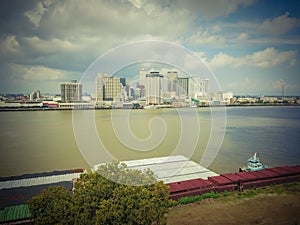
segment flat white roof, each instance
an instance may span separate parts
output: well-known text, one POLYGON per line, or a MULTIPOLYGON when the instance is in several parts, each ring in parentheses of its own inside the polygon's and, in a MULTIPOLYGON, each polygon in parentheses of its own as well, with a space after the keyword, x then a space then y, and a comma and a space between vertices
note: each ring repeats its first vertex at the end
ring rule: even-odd
MULTIPOLYGON (((126 161, 121 161, 126 164, 128 168, 133 169, 144 170, 149 169, 153 171, 156 176, 158 180, 162 180, 165 183, 170 183, 199 178, 206 179, 211 176, 217 176, 218 174, 213 172, 197 163, 181 155, 177 155, 175 156, 159 157, 143 159, 126 161)), ((103 164, 99 164, 94 166, 93 170, 97 170, 98 166, 103 164)))
POLYGON ((67 174, 58 175, 48 176, 43 176, 39 177, 29 178, 14 180, 9 180, 0 182, 0 190, 3 189, 15 188, 20 187, 26 187, 38 185, 42 185, 56 183, 67 181, 72 181, 73 178, 79 178, 81 173, 71 173, 67 174))

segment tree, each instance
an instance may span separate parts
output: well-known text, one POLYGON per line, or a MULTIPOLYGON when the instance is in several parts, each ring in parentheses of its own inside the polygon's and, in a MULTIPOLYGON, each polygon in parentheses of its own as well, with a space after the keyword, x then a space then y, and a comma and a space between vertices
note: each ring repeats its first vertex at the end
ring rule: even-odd
POLYGON ((169 199, 169 192, 168 187, 161 182, 157 181, 152 171, 148 170, 143 171, 130 169, 124 164, 114 162, 100 166, 98 172, 82 174, 76 183, 73 195, 66 195, 64 190, 60 188, 63 193, 62 196, 57 194, 58 190, 46 190, 52 194, 61 202, 56 209, 56 205, 48 201, 47 195, 43 195, 32 198, 29 203, 32 214, 35 221, 42 221, 48 224, 133 224, 165 224, 168 211, 169 199), (40 212, 40 206, 47 208, 46 212, 40 212), (57 215, 55 219, 50 217, 46 213, 53 216, 57 215), (65 210, 61 209, 65 206, 65 210))
POLYGON ((64 187, 58 186, 53 186, 43 190, 41 194, 33 197, 27 201, 31 215, 34 220, 35 224, 68 224, 68 217, 69 211, 71 207, 71 196, 69 192, 64 187))
POLYGON ((168 206, 169 202, 168 197, 168 190, 167 186, 160 182, 154 185, 144 186, 135 186, 121 185, 113 190, 112 197, 103 201, 100 207, 97 211, 97 224, 127 224, 131 225, 138 224, 148 224, 150 225, 154 223, 159 224, 166 224, 166 215, 168 211, 168 206))

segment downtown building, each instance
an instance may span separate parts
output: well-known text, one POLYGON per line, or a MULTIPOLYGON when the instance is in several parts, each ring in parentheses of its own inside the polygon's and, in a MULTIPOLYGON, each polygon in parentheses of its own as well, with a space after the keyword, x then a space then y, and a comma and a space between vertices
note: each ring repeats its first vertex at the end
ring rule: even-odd
POLYGON ((126 79, 124 78, 115 77, 111 75, 107 74, 99 74, 96 79, 96 83, 97 99, 98 102, 108 101, 113 102, 124 102, 126 99, 125 89, 126 85, 126 79))
POLYGON ((177 78, 176 83, 176 92, 178 96, 185 96, 199 100, 205 100, 207 97, 208 89, 208 85, 209 79, 207 78, 201 78, 197 76, 193 76, 189 77, 181 77, 177 78))
POLYGON ((178 72, 176 71, 168 71, 167 74, 167 80, 168 78, 167 87, 167 91, 170 92, 175 92, 176 94, 177 90, 177 86, 176 82, 178 79, 178 72))
POLYGON ((156 105, 161 104, 163 103, 162 88, 162 83, 163 75, 162 75, 158 72, 150 72, 150 73, 146 75, 146 88, 145 92, 146 102, 147 105, 156 105))
POLYGON ((61 94, 61 101, 67 103, 81 102, 82 100, 82 84, 77 82, 76 80, 73 80, 70 82, 60 84, 61 94))
POLYGON ((178 78, 175 80, 176 86, 176 94, 179 96, 189 96, 189 91, 190 85, 189 87, 190 82, 188 81, 190 81, 188 77, 184 77, 182 78, 178 78))
POLYGON ((198 76, 192 76, 191 78, 190 76, 190 81, 191 81, 189 85, 189 97, 199 100, 207 100, 208 94, 208 87, 209 79, 207 78, 202 78, 198 76))

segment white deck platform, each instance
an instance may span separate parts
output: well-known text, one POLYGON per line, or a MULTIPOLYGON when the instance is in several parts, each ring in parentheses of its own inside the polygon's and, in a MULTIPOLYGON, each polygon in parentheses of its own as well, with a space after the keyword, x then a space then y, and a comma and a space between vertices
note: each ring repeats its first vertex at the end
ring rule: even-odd
MULTIPOLYGON (((162 180, 165 184, 170 183, 199 178, 206 179, 210 176, 217 176, 218 174, 213 172, 208 169, 203 167, 199 164, 181 155, 174 156, 160 157, 144 159, 137 160, 123 161, 128 167, 128 168, 135 169, 143 170, 148 169, 152 170, 156 176, 158 180, 162 180)), ((95 165, 93 170, 97 170, 99 165, 95 165)))

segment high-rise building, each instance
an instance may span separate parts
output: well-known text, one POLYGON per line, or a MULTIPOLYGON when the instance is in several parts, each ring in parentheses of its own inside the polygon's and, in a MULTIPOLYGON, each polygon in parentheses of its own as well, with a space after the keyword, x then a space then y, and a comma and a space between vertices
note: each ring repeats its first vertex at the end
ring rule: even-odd
POLYGON ((62 102, 70 103, 75 102, 81 102, 82 100, 82 84, 77 82, 76 80, 72 80, 72 81, 67 83, 63 83, 60 85, 61 89, 61 98, 62 102))
POLYGON ((190 94, 189 96, 199 100, 206 99, 208 91, 208 85, 209 79, 207 78, 202 78, 197 76, 193 76, 192 78, 191 76, 190 88, 190 94))
POLYGON ((140 82, 137 82, 136 88, 140 89, 140 96, 138 96, 142 98, 145 97, 145 84, 140 84, 140 82))
POLYGON ((176 85, 177 87, 176 81, 178 78, 178 72, 176 71, 169 71, 167 72, 168 84, 167 91, 170 92, 176 92, 176 85))
POLYGON ((30 96, 30 101, 34 101, 36 98, 36 92, 32 92, 29 96, 30 96))
POLYGON ((36 93, 36 98, 39 99, 41 98, 41 94, 40 90, 37 90, 36 93))
POLYGON ((29 96, 30 101, 34 101, 42 99, 41 98, 41 94, 40 90, 36 90, 38 91, 33 91, 29 96))
POLYGON ((115 77, 111 75, 107 74, 99 74, 96 79, 97 99, 99 101, 109 101, 120 102, 124 100, 124 96, 126 83, 126 79, 124 78, 115 77))
POLYGON ((147 71, 143 68, 139 70, 139 85, 145 85, 145 83, 147 72, 147 71))
POLYGON ((153 71, 146 75, 146 91, 145 89, 146 104, 151 105, 163 104, 162 89, 162 82, 163 76, 158 72, 153 71))
POLYGON ((189 96, 189 78, 185 77, 183 78, 177 78, 176 83, 177 84, 176 87, 176 92, 178 96, 189 96))

